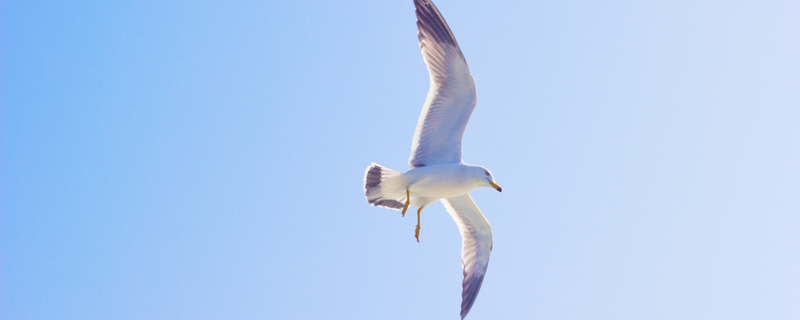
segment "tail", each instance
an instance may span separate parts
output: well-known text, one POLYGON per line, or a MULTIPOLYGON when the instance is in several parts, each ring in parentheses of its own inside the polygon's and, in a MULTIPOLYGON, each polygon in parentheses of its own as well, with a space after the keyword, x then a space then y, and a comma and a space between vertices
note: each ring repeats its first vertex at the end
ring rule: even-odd
POLYGON ((377 164, 373 163, 366 170, 364 181, 366 198, 369 203, 374 206, 380 206, 398 210, 403 208, 406 194, 403 185, 403 179, 401 173, 381 166, 377 164))

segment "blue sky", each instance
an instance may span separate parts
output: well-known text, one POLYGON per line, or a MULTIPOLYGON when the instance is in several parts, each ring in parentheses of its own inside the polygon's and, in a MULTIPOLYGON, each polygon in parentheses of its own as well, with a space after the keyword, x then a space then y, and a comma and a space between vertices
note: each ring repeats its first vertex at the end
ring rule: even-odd
MULTIPOLYGON (((372 162, 405 171, 412 135, 428 86, 428 76, 418 49, 412 0, 396 1, 138 1, 133 3, 5 1, 0 11, 2 122, 0 318, 12 319, 458 319, 461 272, 459 233, 441 205, 433 204, 423 212, 420 244, 413 238, 415 219, 365 203, 362 181, 365 167, 372 162)), ((467 319, 800 319, 800 167, 800 5, 795 1, 649 1, 560 2, 440 0, 436 2, 458 39, 476 81, 479 103, 464 137, 464 161, 489 168, 505 192, 482 189, 471 193, 493 227, 494 248, 484 285, 467 319)))

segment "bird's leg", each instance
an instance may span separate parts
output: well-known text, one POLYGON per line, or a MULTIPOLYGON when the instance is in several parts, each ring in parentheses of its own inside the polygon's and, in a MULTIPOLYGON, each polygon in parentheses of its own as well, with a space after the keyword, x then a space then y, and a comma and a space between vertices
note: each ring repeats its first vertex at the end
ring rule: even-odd
POLYGON ((419 234, 421 226, 420 223, 420 218, 421 210, 424 208, 420 208, 417 210, 418 222, 415 232, 415 239, 416 237, 418 244, 419 242, 419 234))
POLYGON ((405 214, 410 205, 410 193, 408 187, 406 191, 407 195, 407 199, 404 207, 402 211, 402 216, 404 217, 405 214))

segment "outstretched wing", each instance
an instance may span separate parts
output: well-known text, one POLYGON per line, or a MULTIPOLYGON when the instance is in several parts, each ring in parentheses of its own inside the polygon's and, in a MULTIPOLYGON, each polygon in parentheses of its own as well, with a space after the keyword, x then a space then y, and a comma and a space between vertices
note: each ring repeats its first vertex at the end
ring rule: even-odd
POLYGON ((457 197, 442 199, 444 206, 456 223, 462 236, 462 257, 463 273, 461 315, 462 319, 466 316, 476 299, 486 272, 492 247, 491 227, 468 193, 457 197))
POLYGON ((476 95, 474 83, 467 64, 452 32, 434 4, 427 0, 415 0, 419 42, 422 54, 430 75, 430 88, 412 140, 412 149, 409 161, 411 168, 434 164, 457 163, 461 161, 461 144, 464 131, 476 104, 476 95))

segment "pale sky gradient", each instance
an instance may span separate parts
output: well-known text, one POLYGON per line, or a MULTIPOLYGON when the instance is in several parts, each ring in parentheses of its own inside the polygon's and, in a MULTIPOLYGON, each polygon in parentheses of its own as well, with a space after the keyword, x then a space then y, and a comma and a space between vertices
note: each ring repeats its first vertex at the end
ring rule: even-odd
MULTIPOLYGON (((264 1, 49 1, 4 1, 0 10, 0 73, 1 114, 0 319, 458 319, 461 288, 460 238, 455 225, 439 203, 423 211, 420 244, 414 240, 415 218, 366 204, 363 193, 363 171, 371 162, 406 171, 412 135, 428 88, 428 76, 418 48, 413 1, 264 1)), ((464 161, 490 168, 504 193, 482 188, 471 193, 494 228, 494 248, 483 287, 467 319, 800 319, 800 1, 510 1, 436 0, 465 54, 477 86, 478 105, 464 137, 464 161)))

